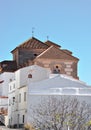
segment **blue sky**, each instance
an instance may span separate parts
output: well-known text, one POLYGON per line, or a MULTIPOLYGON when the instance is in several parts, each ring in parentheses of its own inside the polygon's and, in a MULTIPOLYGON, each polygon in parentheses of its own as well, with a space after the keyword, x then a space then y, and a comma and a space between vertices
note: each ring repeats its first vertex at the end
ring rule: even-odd
POLYGON ((50 40, 62 46, 62 48, 67 49, 68 49, 74 53, 72 54, 80 59, 78 66, 78 74, 81 80, 85 82, 90 85, 91 85, 91 56, 90 55, 91 49, 91 0, 0 0, 0 52, 0 61, 7 60, 11 60, 12 56, 10 52, 17 46, 28 39, 32 37, 32 29, 34 26, 34 36, 42 41, 46 41, 47 40, 47 36, 49 36, 49 40, 50 40))

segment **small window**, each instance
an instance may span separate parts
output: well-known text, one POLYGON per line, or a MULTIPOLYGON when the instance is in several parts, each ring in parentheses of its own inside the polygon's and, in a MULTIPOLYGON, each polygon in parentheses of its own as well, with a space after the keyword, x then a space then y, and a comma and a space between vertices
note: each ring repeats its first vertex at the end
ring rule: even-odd
POLYGON ((60 67, 56 66, 57 69, 60 67))
POLYGON ((21 94, 19 94, 19 104, 21 101, 21 94))
POLYGON ((13 97, 13 104, 15 101, 15 97, 13 97))
POLYGON ((32 74, 28 74, 28 78, 32 78, 32 74))
POLYGON ((12 82, 12 79, 10 79, 10 82, 12 82))
POLYGON ((26 92, 24 92, 24 101, 26 101, 26 92))
POLYGON ((25 118, 24 114, 23 116, 23 120, 22 120, 24 124, 25 118))
POLYGON ((13 90, 15 88, 15 84, 13 84, 13 90))
POLYGON ((35 58, 37 55, 38 54, 34 54, 35 58))

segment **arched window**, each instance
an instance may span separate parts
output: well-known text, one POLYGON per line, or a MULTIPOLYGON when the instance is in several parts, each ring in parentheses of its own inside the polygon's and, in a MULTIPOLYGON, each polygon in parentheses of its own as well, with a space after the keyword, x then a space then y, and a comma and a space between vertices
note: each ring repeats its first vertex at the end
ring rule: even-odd
POLYGON ((28 78, 32 78, 32 74, 28 74, 28 78))

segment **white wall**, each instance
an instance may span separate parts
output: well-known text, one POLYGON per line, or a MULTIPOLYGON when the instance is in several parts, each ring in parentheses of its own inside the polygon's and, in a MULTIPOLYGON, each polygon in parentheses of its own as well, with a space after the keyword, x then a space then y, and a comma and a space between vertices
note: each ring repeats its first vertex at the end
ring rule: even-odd
POLYGON ((11 79, 13 80, 14 78, 14 73, 10 72, 5 72, 1 74, 0 75, 0 80, 4 80, 4 82, 0 85, 2 89, 0 89, 1 92, 2 90, 1 95, 4 96, 8 96, 9 86, 10 85, 8 85, 11 79))
POLYGON ((18 87, 22 86, 27 85, 29 81, 32 82, 34 82, 42 80, 47 78, 48 76, 48 71, 45 69, 36 65, 31 66, 25 67, 20 69, 15 72, 16 86, 18 87), (30 79, 28 79, 28 75, 31 74, 32 74, 32 78, 30 79))
POLYGON ((4 107, 5 108, 9 107, 8 106, 8 98, 1 97, 0 100, 0 108, 4 107))

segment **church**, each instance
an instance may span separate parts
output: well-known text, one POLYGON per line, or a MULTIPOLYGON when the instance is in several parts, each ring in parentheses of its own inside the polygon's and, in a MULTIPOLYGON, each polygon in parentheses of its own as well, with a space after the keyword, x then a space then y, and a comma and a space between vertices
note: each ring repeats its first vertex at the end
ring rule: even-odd
POLYGON ((21 44, 11 51, 11 52, 13 56, 13 60, 11 61, 4 61, 0 62, 0 73, 5 72, 13 72, 17 70, 26 66, 35 65, 35 64, 45 68, 50 69, 51 73, 55 73, 66 74, 69 76, 71 76, 77 79, 79 79, 77 72, 77 67, 79 59, 73 56, 71 51, 70 51, 66 49, 61 49, 61 46, 53 42, 48 40, 49 41, 43 42, 39 40, 34 37, 33 37, 21 44))
POLYGON ((62 49, 60 45, 51 41, 47 40, 46 42, 43 42, 34 37, 33 37, 16 47, 11 51, 13 58, 11 61, 7 60, 3 61, 0 62, 0 96, 0 100, 5 99, 6 106, 4 108, 4 104, 2 104, 0 109, 1 113, 1 117, 5 114, 3 118, 7 117, 6 122, 2 122, 7 126, 11 127, 22 127, 27 121, 27 115, 29 111, 29 106, 28 108, 27 104, 30 104, 30 100, 32 96, 37 99, 35 95, 49 95, 53 95, 56 91, 56 94, 63 95, 74 95, 78 93, 78 94, 87 95, 91 96, 91 94, 89 90, 89 86, 80 81, 78 74, 78 63, 79 59, 73 55, 71 51, 66 49, 62 49), (60 94, 60 90, 62 90, 61 92, 60 94), (85 94, 85 90, 87 91, 85 94), (79 89, 80 87, 81 91, 79 89), (3 107, 3 112, 2 110, 3 107))

